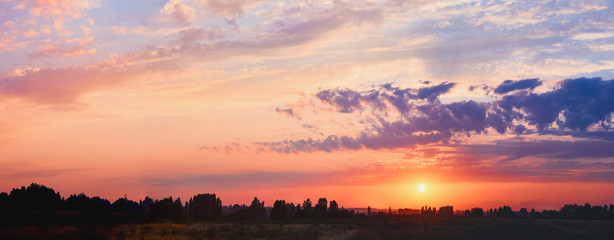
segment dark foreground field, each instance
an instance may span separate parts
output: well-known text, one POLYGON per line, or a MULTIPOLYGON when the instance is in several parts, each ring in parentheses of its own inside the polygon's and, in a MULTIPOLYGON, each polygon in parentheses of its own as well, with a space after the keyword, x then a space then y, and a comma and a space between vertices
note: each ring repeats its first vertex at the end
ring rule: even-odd
POLYGON ((485 218, 477 219, 456 217, 446 218, 434 218, 414 216, 389 216, 385 217, 358 217, 341 220, 302 221, 295 220, 289 221, 233 222, 199 223, 153 223, 98 227, 60 226, 4 228, 0 235, 0 239, 161 239, 614 239, 614 221, 580 220, 511 219, 503 219, 485 218))

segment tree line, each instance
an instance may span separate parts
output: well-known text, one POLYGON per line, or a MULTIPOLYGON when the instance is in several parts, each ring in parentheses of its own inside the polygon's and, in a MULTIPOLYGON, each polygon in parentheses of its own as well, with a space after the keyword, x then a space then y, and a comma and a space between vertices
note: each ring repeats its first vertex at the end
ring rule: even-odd
POLYGON ((113 202, 96 196, 90 197, 82 193, 71 195, 67 198, 61 197, 60 193, 46 186, 33 183, 29 187, 14 188, 10 193, 0 192, 0 225, 45 224, 92 224, 142 222, 157 221, 209 221, 221 219, 238 220, 285 219, 324 218, 336 218, 347 217, 356 214, 339 206, 337 202, 333 200, 329 203, 326 198, 320 198, 314 206, 309 199, 305 200, 302 206, 280 200, 275 201, 272 208, 266 207, 264 202, 255 197, 249 206, 236 204, 231 206, 223 206, 221 199, 214 194, 207 193, 196 195, 184 202, 179 198, 170 197, 156 200, 149 197, 136 202, 123 197, 113 202))
MULTIPOLYGON (((155 221, 210 221, 223 219, 228 220, 258 220, 271 219, 275 220, 296 219, 330 219, 343 218, 364 214, 343 208, 334 200, 329 201, 325 198, 320 198, 314 203, 308 198, 301 204, 288 203, 284 200, 276 200, 271 207, 266 207, 264 202, 255 197, 249 206, 236 204, 225 206, 216 194, 198 194, 183 202, 178 198, 171 197, 155 200, 149 197, 136 202, 123 197, 113 202, 103 198, 86 196, 84 193, 71 195, 67 198, 63 198, 59 193, 43 185, 32 183, 29 187, 14 188, 10 193, 0 193, 0 226, 32 224, 40 225, 49 224, 98 224, 139 223, 155 221)), ((419 210, 418 215, 428 217, 432 216, 443 217, 462 216, 466 217, 527 218, 591 219, 614 219, 614 205, 592 206, 588 203, 584 205, 571 204, 563 206, 560 210, 545 210, 539 213, 532 208, 529 212, 526 207, 514 212, 510 206, 505 206, 485 211, 481 208, 473 208, 469 210, 455 212, 452 206, 443 206, 438 209, 434 207, 424 206, 419 210)), ((396 214, 403 214, 401 210, 394 214, 390 208, 387 212, 372 213, 370 206, 366 215, 373 216, 396 214)))

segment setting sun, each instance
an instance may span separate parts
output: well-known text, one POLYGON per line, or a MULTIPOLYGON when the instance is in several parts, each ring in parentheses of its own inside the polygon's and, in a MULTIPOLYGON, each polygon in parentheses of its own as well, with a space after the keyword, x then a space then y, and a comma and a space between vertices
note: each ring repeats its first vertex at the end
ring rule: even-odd
POLYGON ((424 192, 426 189, 426 185, 422 184, 421 183, 418 187, 418 189, 420 192, 424 192))

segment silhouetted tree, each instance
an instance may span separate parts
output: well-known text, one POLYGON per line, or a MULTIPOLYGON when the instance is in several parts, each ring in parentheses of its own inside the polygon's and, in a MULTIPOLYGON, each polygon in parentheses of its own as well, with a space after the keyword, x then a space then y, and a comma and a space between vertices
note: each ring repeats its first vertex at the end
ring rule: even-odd
POLYGON ((419 213, 423 216, 435 216, 436 214, 436 209, 428 206, 423 206, 421 209, 421 213, 419 213))
POLYGON ((474 217, 484 217, 484 212, 482 208, 481 208, 476 207, 471 209, 471 216, 474 217))
POLYGON ((310 217, 312 214, 312 208, 313 206, 311 201, 308 197, 303 203, 303 208, 305 213, 305 217, 310 217))
POLYGON ((495 215, 500 218, 513 218, 515 217, 515 213, 512 210, 510 206, 502 206, 504 207, 499 207, 496 212, 495 215))
POLYGON ((65 205, 66 209, 71 211, 88 212, 105 212, 110 211, 111 203, 107 200, 96 196, 91 198, 87 196, 83 193, 77 195, 72 195, 65 200, 65 205))
POLYGON ((449 216, 454 216, 454 213, 453 206, 444 206, 439 208, 439 211, 437 215, 440 216, 448 217, 449 216))
MULTIPOLYGON (((287 217, 290 218, 294 217, 295 216, 297 211, 297 207, 295 207, 293 203, 287 203, 286 205, 286 209, 287 217)), ((299 206, 300 208, 300 205, 299 206)))
POLYGON ((333 218, 339 217, 340 211, 339 207, 336 201, 334 200, 333 199, 330 203, 329 210, 329 216, 333 218))
POLYGON ((22 186, 20 189, 13 189, 10 194, 8 198, 8 202, 12 209, 28 211, 53 212, 58 210, 62 204, 62 200, 60 194, 55 192, 54 190, 43 185, 33 183, 26 188, 22 186))
POLYGON ((518 216, 524 218, 529 217, 529 213, 527 209, 525 208, 521 208, 518 213, 518 216))
POLYGON ((328 202, 326 198, 319 198, 318 202, 314 208, 314 215, 317 217, 322 218, 327 216, 327 214, 328 202))
POLYGON ((179 198, 174 201, 171 197, 160 200, 156 200, 150 207, 150 214, 153 219, 158 221, 163 220, 175 220, 175 221, 183 219, 183 207, 181 202, 179 198))
POLYGON ((118 212, 135 212, 143 210, 139 207, 139 203, 129 200, 126 198, 119 198, 112 204, 111 205, 112 210, 118 212))
POLYGON ((266 209, 264 206, 264 201, 261 202, 257 197, 254 197, 254 199, 251 204, 248 208, 249 214, 250 212, 251 217, 258 219, 265 219, 267 216, 266 209))
POLYGON ((276 200, 274 203, 273 209, 271 210, 270 217, 272 219, 283 219, 287 218, 286 204, 284 200, 276 200))
POLYGON ((472 217, 471 212, 470 210, 465 210, 463 216, 466 217, 472 217))
POLYGON ((223 212, 227 214, 232 214, 238 211, 243 209, 247 209, 248 207, 248 206, 244 204, 238 205, 240 204, 232 204, 234 205, 222 206, 222 208, 223 212))
POLYGON ((221 218, 223 214, 222 211, 222 204, 221 199, 217 198, 215 194, 199 194, 189 199, 188 208, 189 218, 195 220, 206 220, 208 221, 216 219, 221 218))
POLYGON ((144 200, 140 200, 139 203, 139 207, 144 211, 148 213, 150 212, 150 206, 154 203, 153 199, 147 196, 146 196, 144 200))

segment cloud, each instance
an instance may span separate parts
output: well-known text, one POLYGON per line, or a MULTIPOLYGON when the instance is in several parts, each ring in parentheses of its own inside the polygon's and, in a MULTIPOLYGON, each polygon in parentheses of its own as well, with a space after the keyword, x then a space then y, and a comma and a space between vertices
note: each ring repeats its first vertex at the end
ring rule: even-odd
POLYGON ((562 81, 559 88, 548 92, 540 93, 531 93, 524 91, 518 92, 514 94, 504 96, 496 103, 505 111, 518 117, 536 126, 541 132, 556 123, 559 129, 567 129, 576 131, 585 131, 590 126, 600 123, 604 125, 611 121, 612 113, 614 109, 614 80, 605 81, 600 78, 578 78, 576 79, 569 79, 562 81))
POLYGON ((84 38, 75 38, 66 40, 65 42, 68 46, 63 47, 58 44, 54 45, 41 45, 37 51, 28 54, 28 59, 41 58, 46 58, 68 56, 79 56, 87 54, 95 54, 98 50, 95 48, 90 48, 91 44, 93 40, 93 37, 89 36, 84 38))
MULTIPOLYGON (((308 18, 303 21, 261 33, 257 37, 246 40, 220 40, 216 42, 199 42, 203 40, 214 40, 224 36, 215 30, 206 30, 198 28, 191 28, 180 31, 177 39, 169 41, 166 46, 149 46, 140 51, 128 52, 99 63, 94 67, 70 67, 54 69, 45 69, 38 72, 29 72, 23 76, 0 79, 0 94, 7 96, 20 97, 46 104, 66 103, 74 100, 83 93, 96 90, 96 86, 104 87, 124 81, 126 70, 122 66, 133 66, 129 73, 147 70, 160 72, 165 70, 180 68, 178 59, 188 59, 201 62, 214 61, 220 61, 235 56, 261 54, 268 49, 276 49, 296 46, 313 40, 328 32, 332 31, 346 23, 360 22, 377 19, 378 14, 370 10, 354 10, 340 3, 335 3, 339 6, 312 19, 308 18), (334 20, 334 24, 322 24, 328 20, 334 20), (33 86, 34 82, 42 86, 33 86), (111 79, 104 80, 105 76, 111 79)), ((89 49, 85 46, 53 47, 49 46, 31 54, 30 57, 48 57, 73 55, 90 53, 97 50, 89 49)), ((71 34, 57 18, 55 22, 57 30, 66 35, 71 34)), ((117 34, 127 34, 127 29, 123 27, 113 26, 113 31, 117 34)))
POLYGON ((73 103, 75 99, 84 93, 100 89, 118 83, 136 75, 137 70, 132 68, 124 68, 102 64, 88 67, 72 67, 52 69, 28 70, 18 76, 14 76, 0 79, 0 94, 6 96, 10 96, 28 99, 43 104, 66 104, 73 103))
POLYGON ((200 4, 206 9, 207 9, 212 13, 218 16, 227 17, 233 19, 237 19, 243 17, 245 9, 249 6, 258 4, 264 0, 200 0, 200 4))
POLYGON ((399 112, 403 114, 410 110, 410 102, 414 100, 422 100, 426 99, 430 102, 436 101, 440 95, 447 93, 451 88, 455 86, 455 83, 444 83, 434 86, 417 89, 393 87, 391 83, 381 85, 379 89, 374 89, 367 91, 361 92, 349 89, 339 89, 323 90, 317 93, 315 96, 325 103, 335 107, 339 112, 348 113, 363 109, 368 106, 380 110, 385 108, 387 103, 393 105, 399 112))
MULTIPOLYGON (((438 101, 437 96, 449 91, 455 84, 443 83, 436 86, 416 89, 394 87, 389 83, 367 91, 357 91, 349 89, 320 90, 315 96, 324 104, 334 107, 337 112, 348 114, 356 111, 371 110, 369 115, 362 121, 370 124, 356 136, 329 135, 323 139, 305 139, 270 142, 257 142, 260 151, 271 151, 285 153, 324 151, 328 152, 343 149, 355 150, 362 149, 385 149, 404 148, 433 143, 451 143, 464 136, 469 137, 473 134, 487 134, 490 128, 501 134, 510 130, 517 135, 536 133, 525 125, 536 128, 538 134, 555 134, 609 140, 613 139, 611 128, 614 109, 614 80, 604 81, 600 78, 580 78, 561 81, 560 88, 541 93, 517 92, 489 102, 464 101, 445 103, 438 101), (548 128, 555 123, 560 130, 548 128), (589 126, 595 127, 590 131, 586 131, 589 126)), ((506 86, 506 90, 526 89, 536 85, 536 80, 528 81, 505 81, 502 86, 506 86)))
MULTIPOLYGON (((413 113, 409 116, 410 108, 402 118, 391 121, 381 118, 376 118, 373 124, 357 136, 344 136, 330 135, 324 139, 311 139, 290 140, 274 142, 257 142, 262 151, 271 150, 275 152, 288 153, 323 151, 328 152, 343 149, 357 150, 362 148, 371 149, 390 149, 442 142, 448 142, 459 134, 466 135, 473 133, 485 133, 489 127, 498 129, 503 117, 498 112, 488 112, 489 105, 472 101, 465 101, 447 104, 435 103, 428 103, 411 109, 413 113)), ((342 107, 339 112, 346 112, 342 107)), ((378 99, 383 102, 387 100, 378 99)), ((507 125, 502 131, 507 129, 507 125)))
POLYGON ((537 87, 541 85, 543 83, 537 79, 526 79, 524 80, 520 80, 516 81, 510 80, 506 80, 502 83, 496 88, 494 89, 494 93, 499 94, 505 94, 509 92, 517 90, 528 89, 532 90, 537 87))
POLYGON ((127 30, 127 28, 125 27, 120 27, 115 25, 113 26, 112 27, 113 33, 116 34, 122 35, 126 34, 127 30))
POLYGON ((92 170, 90 169, 48 169, 44 170, 36 170, 16 172, 11 173, 7 174, 0 174, 0 179, 22 179, 45 178, 49 178, 61 176, 83 171, 92 170))
POLYGON ((611 158, 614 154, 614 149, 611 141, 595 140, 564 141, 558 140, 526 141, 523 139, 510 139, 508 140, 498 141, 494 144, 484 144, 458 145, 454 146, 455 152, 470 156, 476 159, 482 159, 503 158, 502 161, 508 161, 522 159, 528 157, 536 157, 549 160, 569 160, 595 158, 611 158))
POLYGON ((439 95, 445 94, 445 93, 449 92, 450 89, 455 86, 455 83, 442 83, 442 84, 435 86, 422 88, 418 90, 418 98, 422 99, 426 99, 431 102, 437 99, 439 95))
POLYGON ((219 31, 214 29, 212 30, 206 30, 201 28, 191 27, 178 32, 179 38, 174 42, 183 45, 189 45, 193 44, 198 43, 204 40, 216 40, 224 38, 224 34, 219 31))
POLYGON ((279 108, 275 108, 275 111, 282 114, 299 119, 300 120, 301 118, 302 117, 291 108, 284 108, 286 109, 279 108))
POLYGON ((276 184, 274 185, 279 185, 280 182, 289 183, 295 183, 306 182, 325 177, 329 177, 333 174, 319 173, 283 172, 252 172, 254 173, 236 174, 208 174, 185 176, 174 178, 161 178, 147 179, 146 182, 156 185, 168 187, 187 186, 202 185, 203 183, 210 186, 221 187, 225 189, 240 189, 245 187, 249 187, 276 184), (283 182, 279 180, 283 178, 283 182))
POLYGON ((31 29, 27 30, 29 31, 24 31, 22 34, 23 36, 29 38, 36 37, 40 34, 39 33, 31 29))
POLYGON ((185 4, 183 0, 169 0, 160 11, 162 13, 169 15, 179 22, 185 23, 190 21, 195 17, 196 13, 195 9, 185 4))
POLYGON ((81 17, 83 11, 99 6, 98 1, 78 0, 27 0, 22 3, 30 7, 30 13, 35 16, 60 16, 74 18, 81 17))

